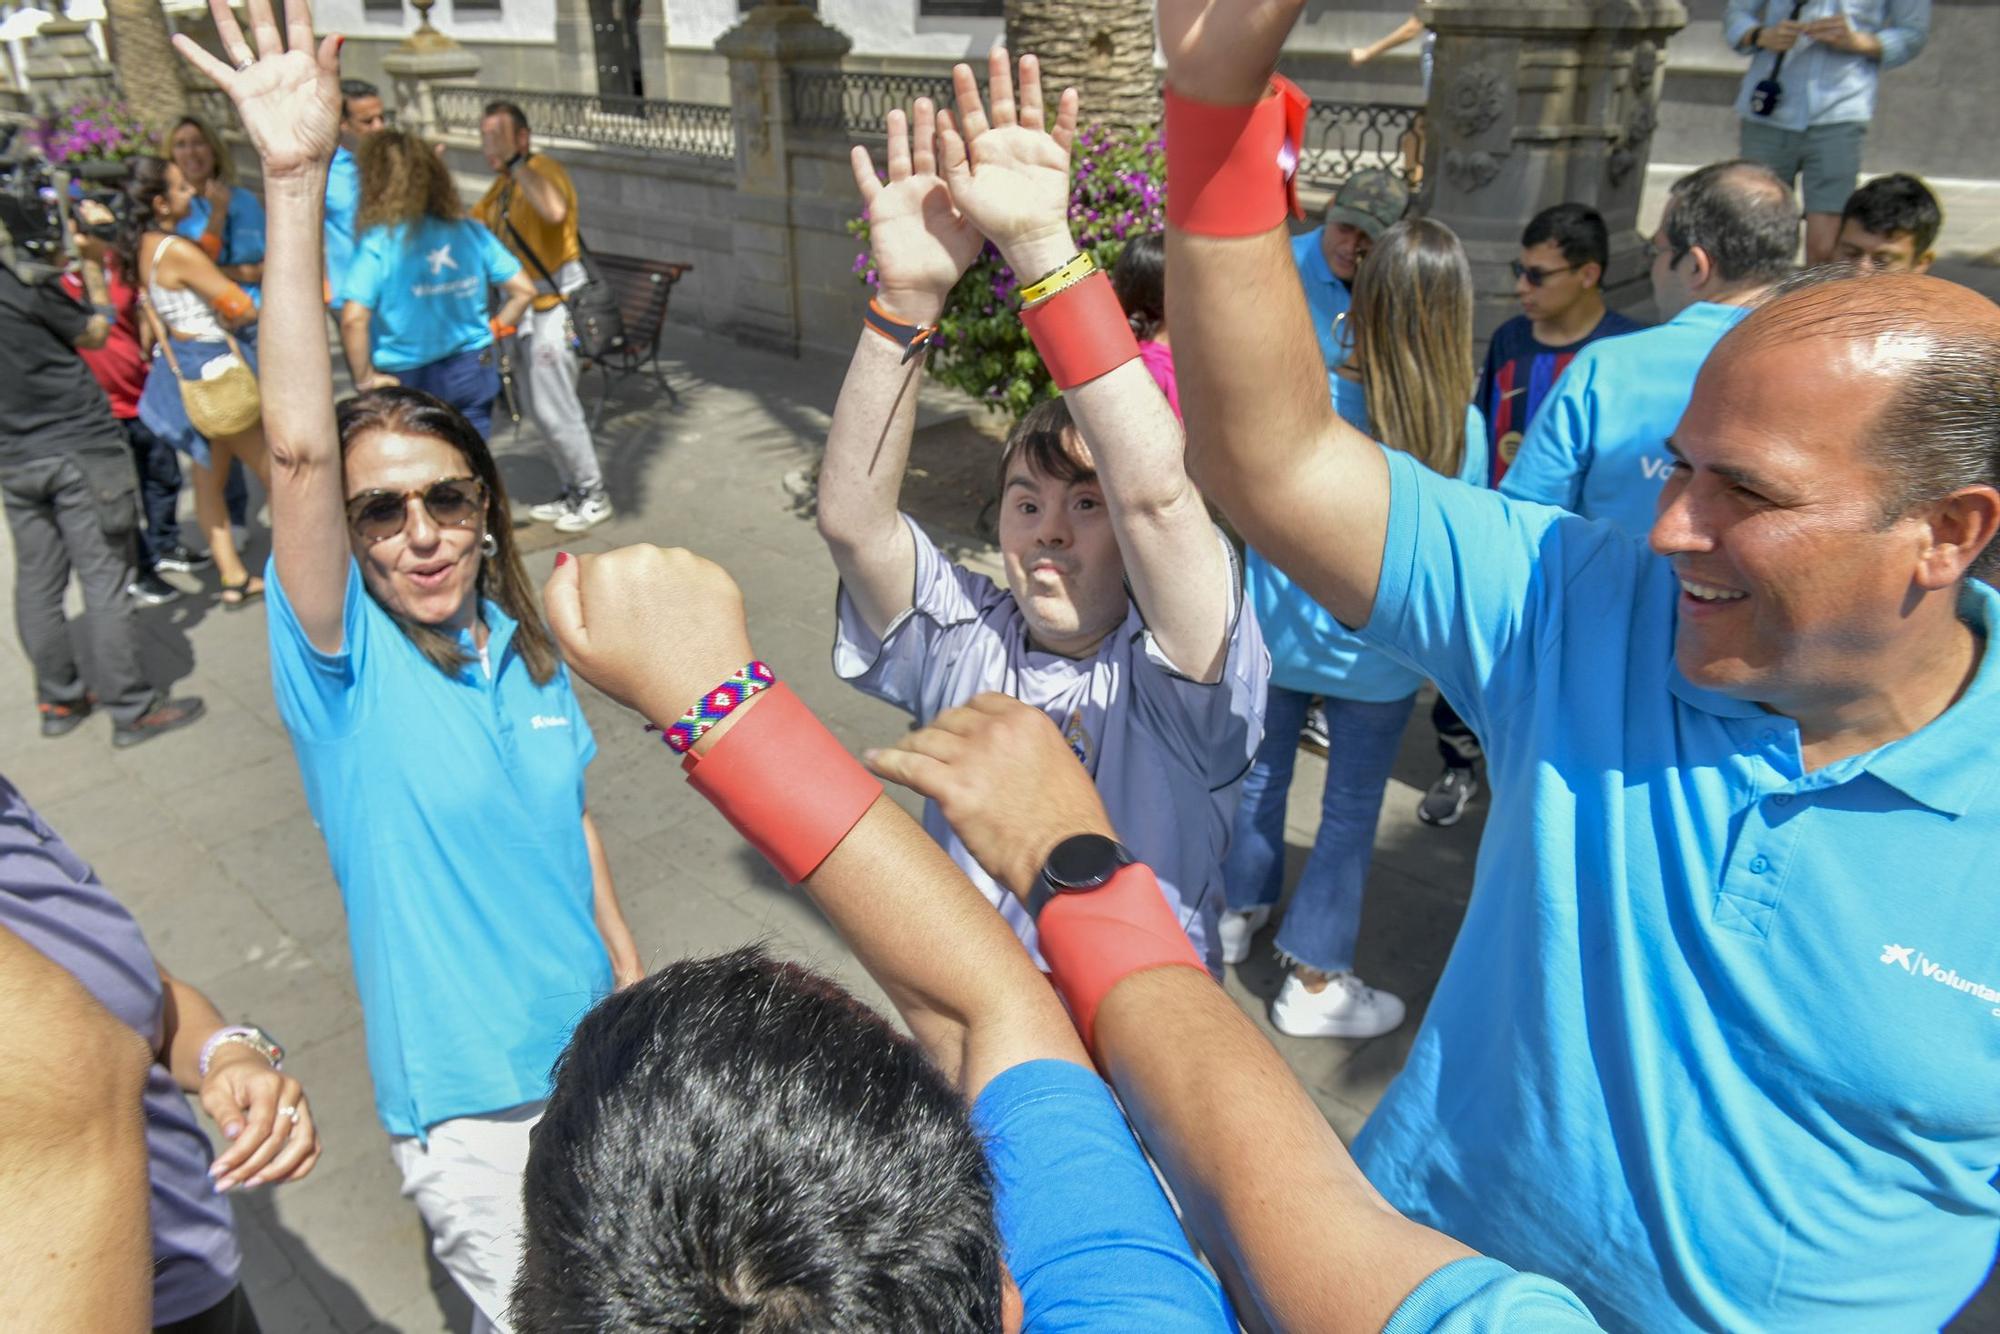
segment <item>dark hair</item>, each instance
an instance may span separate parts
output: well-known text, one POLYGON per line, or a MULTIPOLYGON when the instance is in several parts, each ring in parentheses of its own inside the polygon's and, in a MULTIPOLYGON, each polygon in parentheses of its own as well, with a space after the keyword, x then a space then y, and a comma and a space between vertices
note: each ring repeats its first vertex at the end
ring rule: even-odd
POLYGON ((553 1090, 532 1139, 523 1181, 525 1251, 511 1301, 513 1323, 522 1330, 910 1331, 986 1332, 1000 1329, 1002 1273, 990 1169, 958 1095, 917 1046, 829 978, 768 957, 754 945, 716 958, 680 961, 600 1002, 578 1025, 555 1070, 553 1090))
MULTIPOLYGON (((401 385, 366 391, 336 404, 337 429, 343 457, 361 437, 382 430, 434 438, 458 451, 485 487, 487 508, 483 532, 498 544, 493 555, 482 558, 473 596, 490 597, 518 624, 512 642, 536 684, 547 684, 557 668, 557 653, 544 625, 514 539, 510 509, 500 472, 486 441, 460 412, 429 394, 401 385)), ((446 675, 455 675, 472 661, 454 636, 436 626, 414 620, 383 608, 429 661, 446 675)))
POLYGON ((356 78, 345 78, 340 81, 341 105, 341 116, 344 120, 349 114, 349 103, 354 100, 381 96, 379 88, 368 81, 356 78))
POLYGON ((168 172, 172 165, 166 158, 149 155, 139 155, 127 160, 128 174, 121 187, 126 206, 118 211, 118 232, 110 247, 119 267, 121 279, 136 284, 141 240, 148 231, 161 230, 162 226, 154 214, 154 202, 166 194, 168 187, 168 172))
POLYGON ((524 112, 518 104, 505 100, 495 100, 486 104, 482 110, 480 118, 482 122, 496 115, 507 116, 517 133, 530 131, 529 121, 524 112))
POLYGON ((1920 257, 1931 250, 1942 225, 1942 213, 1936 197, 1919 178, 1902 172, 1872 179, 1854 191, 1845 203, 1841 219, 1842 225, 1851 220, 1868 232, 1885 238, 1907 233, 1911 238, 1916 256, 1920 257))
POLYGON ((996 476, 996 496, 1004 492, 1009 471, 1017 458, 1032 469, 1066 485, 1095 479, 1095 465, 1077 437, 1072 416, 1065 400, 1059 397, 1038 403, 1016 422, 1003 447, 996 476))
POLYGON ((426 216, 450 222, 464 216, 464 209, 448 168, 424 140, 408 131, 391 128, 369 135, 356 156, 361 188, 355 224, 357 234, 376 226, 412 225, 426 216))
MULTIPOLYGON (((1923 354, 1907 357, 1902 378, 1863 435, 1884 478, 1880 514, 1885 525, 1966 487, 2000 487, 2000 330, 1992 318, 1969 319, 1937 301, 1956 286, 1931 277, 1864 271, 1851 264, 1828 264, 1791 276, 1726 337, 1739 343, 1751 341, 1792 345, 1811 336, 1863 341, 1889 336, 1924 341, 1923 354), (1873 304, 1857 304, 1856 295, 1880 295, 1873 304)), ((2000 577, 2000 541, 1993 541, 1970 563, 1969 574, 1990 582, 2000 577)))
POLYGON ((1525 250, 1551 241, 1557 245, 1567 264, 1578 268, 1589 263, 1596 263, 1602 271, 1609 263, 1609 238, 1606 223, 1598 211, 1582 203, 1566 202, 1544 209, 1531 219, 1521 235, 1520 244, 1525 250))
POLYGON ((1677 257, 1697 246, 1704 250, 1724 282, 1775 281, 1791 271, 1797 248, 1801 216, 1790 187, 1763 164, 1737 159, 1705 166, 1679 179, 1670 190, 1661 225, 1677 257))
POLYGON ((1165 323, 1164 288, 1166 272, 1164 237, 1162 233, 1149 233, 1134 237, 1124 247, 1114 265, 1110 277, 1111 284, 1135 336, 1141 340, 1154 339, 1165 323))

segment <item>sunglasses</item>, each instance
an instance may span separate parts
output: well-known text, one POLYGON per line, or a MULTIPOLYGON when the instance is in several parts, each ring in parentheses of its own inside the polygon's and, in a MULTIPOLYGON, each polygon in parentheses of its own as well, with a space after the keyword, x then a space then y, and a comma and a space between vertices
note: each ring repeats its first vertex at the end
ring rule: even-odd
POLYGON ((1541 287, 1547 279, 1557 274, 1574 271, 1577 266, 1572 265, 1552 268, 1544 268, 1537 266, 1525 265, 1517 260, 1510 263, 1512 274, 1517 280, 1525 279, 1531 287, 1541 287))
POLYGON ((371 489, 348 499, 345 509, 351 530, 364 541, 372 545, 402 533, 408 520, 408 500, 420 499, 431 520, 440 527, 474 528, 484 508, 485 487, 477 478, 443 478, 422 489, 399 492, 371 489))

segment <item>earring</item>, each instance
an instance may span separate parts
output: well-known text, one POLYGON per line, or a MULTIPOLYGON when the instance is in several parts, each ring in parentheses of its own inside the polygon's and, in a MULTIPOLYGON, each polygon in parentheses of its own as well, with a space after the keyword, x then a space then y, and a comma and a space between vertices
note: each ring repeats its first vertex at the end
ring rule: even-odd
POLYGON ((487 559, 494 559, 499 553, 499 544, 497 538, 490 530, 482 534, 479 545, 483 557, 487 559))

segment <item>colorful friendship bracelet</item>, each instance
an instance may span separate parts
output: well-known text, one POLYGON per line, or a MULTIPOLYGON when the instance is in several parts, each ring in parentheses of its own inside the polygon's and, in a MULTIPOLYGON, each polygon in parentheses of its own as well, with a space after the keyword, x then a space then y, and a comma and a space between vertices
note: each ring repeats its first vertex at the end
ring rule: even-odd
POLYGON ((773 669, 760 660, 753 660, 707 693, 676 722, 662 730, 657 724, 647 723, 647 731, 660 731, 667 746, 678 754, 685 755, 704 734, 744 702, 775 684, 777 680, 773 669))

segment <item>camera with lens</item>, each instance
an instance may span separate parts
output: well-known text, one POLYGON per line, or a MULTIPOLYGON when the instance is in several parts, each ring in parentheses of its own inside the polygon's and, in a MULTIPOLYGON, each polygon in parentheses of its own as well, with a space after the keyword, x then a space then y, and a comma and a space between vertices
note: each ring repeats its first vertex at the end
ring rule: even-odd
POLYGON ((1757 116, 1770 116, 1777 108, 1783 96, 1783 85, 1775 78, 1767 78, 1754 85, 1749 100, 1750 111, 1757 116))
POLYGON ((16 130, 0 141, 0 256, 26 281, 38 281, 61 269, 66 259, 66 217, 77 233, 108 243, 114 240, 128 205, 122 186, 131 171, 126 162, 93 160, 77 163, 74 173, 55 168, 23 142, 16 130), (97 201, 113 214, 111 222, 89 223, 80 215, 77 206, 85 200, 97 201))

